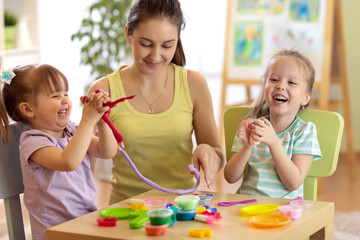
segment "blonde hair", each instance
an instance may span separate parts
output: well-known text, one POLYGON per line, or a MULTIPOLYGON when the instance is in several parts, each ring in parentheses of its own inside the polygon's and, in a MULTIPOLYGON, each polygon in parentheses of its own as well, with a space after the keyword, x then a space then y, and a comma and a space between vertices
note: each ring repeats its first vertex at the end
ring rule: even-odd
MULTIPOLYGON (((315 70, 311 61, 298 51, 294 50, 282 50, 277 53, 271 57, 270 62, 277 57, 282 56, 289 56, 298 59, 303 70, 303 78, 307 81, 308 85, 308 92, 311 96, 313 87, 315 80, 315 70)), ((252 107, 248 115, 248 117, 254 118, 258 118, 262 116, 270 114, 270 110, 266 102, 265 95, 265 88, 267 77, 268 79, 271 64, 269 64, 266 69, 265 73, 261 78, 261 90, 259 95, 257 99, 253 102, 252 107)), ((307 108, 308 107, 309 103, 302 107, 307 108)))
POLYGON ((16 76, 12 79, 11 84, 4 84, 1 92, 0 105, 0 134, 3 142, 7 144, 9 132, 9 117, 13 120, 17 122, 29 123, 27 118, 22 114, 19 108, 20 103, 33 101, 41 91, 45 91, 48 93, 61 90, 64 85, 67 92, 68 88, 68 83, 64 74, 54 67, 46 64, 40 65, 32 65, 16 66, 13 70, 16 76))

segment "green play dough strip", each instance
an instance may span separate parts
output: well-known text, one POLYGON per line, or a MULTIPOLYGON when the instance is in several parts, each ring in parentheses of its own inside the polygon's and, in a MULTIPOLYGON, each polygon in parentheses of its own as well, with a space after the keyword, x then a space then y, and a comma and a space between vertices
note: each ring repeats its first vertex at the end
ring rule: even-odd
POLYGON ((101 217, 114 217, 118 219, 126 219, 130 218, 130 214, 134 211, 134 209, 128 208, 110 208, 101 211, 100 214, 101 217))

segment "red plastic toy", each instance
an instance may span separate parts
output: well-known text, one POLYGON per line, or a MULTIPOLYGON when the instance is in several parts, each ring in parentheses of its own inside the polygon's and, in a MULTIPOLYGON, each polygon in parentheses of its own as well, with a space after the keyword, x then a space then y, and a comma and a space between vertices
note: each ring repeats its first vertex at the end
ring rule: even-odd
POLYGON ((116 226, 116 221, 117 223, 118 219, 114 217, 107 217, 98 219, 97 218, 98 226, 104 226, 111 227, 116 226))

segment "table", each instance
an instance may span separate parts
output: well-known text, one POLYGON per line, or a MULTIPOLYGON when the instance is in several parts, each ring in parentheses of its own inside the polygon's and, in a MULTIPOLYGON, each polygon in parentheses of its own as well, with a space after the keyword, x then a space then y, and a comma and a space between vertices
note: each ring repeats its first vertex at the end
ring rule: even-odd
MULTIPOLYGON (((154 240, 171 239, 197 239, 193 237, 188 237, 188 233, 190 229, 202 229, 206 227, 212 231, 213 237, 210 239, 238 239, 245 240, 249 239, 253 240, 262 239, 260 240, 281 239, 287 240, 299 239, 303 240, 321 229, 324 229, 324 239, 334 239, 334 203, 315 201, 311 213, 305 214, 298 220, 293 220, 289 223, 278 227, 270 228, 256 228, 250 225, 247 217, 242 216, 240 212, 241 208, 256 204, 278 204, 282 205, 288 203, 289 199, 262 197, 258 197, 247 195, 233 194, 214 192, 197 191, 197 193, 202 195, 208 193, 214 194, 211 206, 216 207, 218 211, 224 219, 208 224, 196 221, 176 221, 175 225, 169 228, 166 235, 154 237, 146 235, 144 227, 137 229, 130 229, 128 219, 118 221, 116 227, 98 227, 96 220, 100 217, 99 213, 102 209, 77 218, 50 228, 47 230, 48 240, 71 240, 75 239, 80 240, 129 239, 150 239, 154 240), (217 206, 217 202, 224 201, 238 201, 256 198, 257 202, 245 204, 241 204, 225 207, 217 206)), ((132 198, 141 199, 166 199, 175 205, 174 200, 177 194, 164 193, 157 190, 151 190, 132 198)), ((108 207, 130 207, 129 200, 125 200, 108 207)))

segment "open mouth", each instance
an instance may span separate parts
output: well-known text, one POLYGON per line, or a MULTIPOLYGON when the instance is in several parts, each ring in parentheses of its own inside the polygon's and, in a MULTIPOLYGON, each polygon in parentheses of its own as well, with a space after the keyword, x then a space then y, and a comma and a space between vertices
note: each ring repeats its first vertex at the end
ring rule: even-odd
POLYGON ((59 115, 63 115, 66 116, 67 114, 67 109, 65 109, 58 112, 59 115))
POLYGON ((275 95, 273 98, 276 100, 274 101, 281 102, 286 102, 289 100, 285 97, 280 95, 275 95))

